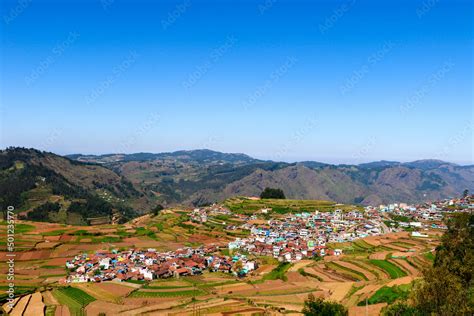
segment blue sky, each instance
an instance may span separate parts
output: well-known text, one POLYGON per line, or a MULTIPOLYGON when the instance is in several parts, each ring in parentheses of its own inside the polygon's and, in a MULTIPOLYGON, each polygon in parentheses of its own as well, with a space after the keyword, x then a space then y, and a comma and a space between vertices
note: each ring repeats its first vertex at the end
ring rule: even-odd
POLYGON ((186 149, 206 148, 228 152, 241 152, 260 158, 289 161, 310 160, 339 163, 357 163, 382 159, 406 161, 428 158, 436 158, 465 164, 473 162, 473 1, 360 1, 285 1, 281 0, 243 1, 139 1, 105 0, 73 1, 2 1, 1 42, 1 147, 12 146, 34 147, 59 153, 159 152, 186 149))

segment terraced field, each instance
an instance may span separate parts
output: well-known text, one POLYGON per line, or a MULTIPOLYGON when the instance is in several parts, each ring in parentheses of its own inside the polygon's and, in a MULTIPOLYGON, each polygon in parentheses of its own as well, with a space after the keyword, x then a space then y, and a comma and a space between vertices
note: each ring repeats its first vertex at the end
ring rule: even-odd
POLYGON ((53 291, 53 295, 62 306, 67 306, 71 315, 76 316, 80 316, 84 315, 84 311, 86 306, 90 303, 96 300, 96 299, 85 292, 77 288, 71 287, 62 287, 53 291))
POLYGON ((394 279, 402 277, 407 275, 408 274, 399 267, 391 262, 387 260, 378 260, 372 259, 371 258, 370 263, 382 269, 387 272, 390 276, 390 278, 394 279))
POLYGON ((317 209, 321 211, 332 211, 336 208, 344 210, 352 210, 359 207, 352 205, 346 205, 336 204, 335 202, 323 200, 310 200, 268 199, 261 199, 255 200, 242 197, 234 197, 226 200, 224 203, 228 208, 237 213, 246 213, 251 214, 263 208, 272 208, 272 212, 283 214, 288 213, 291 211, 313 211, 317 209))
MULTIPOLYGON (((257 259, 261 265, 257 271, 243 280, 223 273, 205 273, 200 276, 140 282, 75 284, 71 287, 58 286, 58 282, 67 274, 64 264, 68 259, 79 253, 133 247, 144 248, 152 247, 160 250, 175 249, 183 246, 213 243, 224 245, 235 238, 220 228, 216 231, 213 227, 189 222, 185 211, 164 212, 157 218, 144 217, 131 224, 82 227, 42 223, 21 223, 18 239, 26 241, 17 257, 17 294, 22 295, 15 303, 16 310, 9 310, 10 314, 24 315, 27 310, 39 315, 83 315, 86 310, 96 314, 103 309, 110 315, 125 313, 179 313, 196 305, 209 312, 234 312, 255 309, 255 314, 271 307, 278 308, 282 311, 300 311, 308 294, 340 301, 347 306, 356 308, 360 301, 367 299, 374 308, 391 300, 392 292, 399 293, 399 286, 409 284, 420 275, 420 270, 432 263, 434 258, 432 252, 439 239, 434 232, 429 238, 411 238, 408 233, 402 233, 374 236, 349 243, 331 245, 331 247, 343 249, 344 255, 337 257, 327 257, 322 260, 306 260, 292 264, 280 264, 272 258, 262 257, 257 259), (42 291, 42 299, 37 293, 38 288, 42 291)), ((222 226, 224 221, 228 223, 228 217, 217 218, 213 225, 222 226)), ((312 205, 303 201, 298 205, 303 209, 312 205)), ((5 263, 0 263, 0 269, 6 269, 5 263)), ((0 252, 0 259, 4 259, 5 252, 0 252)), ((4 232, 4 226, 0 225, 0 233, 4 232)), ((6 289, 5 285, 0 283, 0 287, 6 289)))

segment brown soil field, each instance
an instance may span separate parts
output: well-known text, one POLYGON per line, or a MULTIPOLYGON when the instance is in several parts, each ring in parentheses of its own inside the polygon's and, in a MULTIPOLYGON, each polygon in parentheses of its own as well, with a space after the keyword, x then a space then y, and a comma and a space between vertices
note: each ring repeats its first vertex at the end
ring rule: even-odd
POLYGON ((50 241, 52 242, 59 241, 61 237, 62 236, 44 236, 44 238, 43 236, 44 240, 50 241))
POLYGON ((57 242, 39 242, 41 243, 37 243, 35 247, 37 249, 50 249, 55 247, 59 245, 61 243, 57 242))
POLYGON ((12 307, 16 306, 16 305, 20 299, 20 297, 16 297, 13 302, 13 303, 10 308, 10 306, 8 302, 3 305, 2 307, 3 309, 7 314, 8 315, 13 308, 12 307))
POLYGON ((403 246, 398 246, 392 243, 388 243, 390 244, 387 244, 387 246, 395 250, 403 252, 406 252, 407 248, 408 249, 410 248, 401 247, 403 246))
POLYGON ((320 287, 322 288, 320 289, 326 290, 329 294, 329 299, 332 300, 337 301, 339 302, 343 300, 343 299, 351 288, 354 282, 322 282, 320 287))
POLYGON ((134 290, 133 289, 133 288, 126 286, 121 285, 116 282, 101 282, 103 283, 98 283, 97 286, 98 287, 113 294, 114 296, 118 296, 118 297, 127 295, 134 290))
POLYGON ((351 263, 343 261, 337 261, 336 263, 342 266, 347 268, 361 273, 366 276, 366 277, 369 281, 376 280, 377 278, 374 274, 367 270, 361 268, 351 263))
POLYGON ((95 300, 97 301, 92 302, 86 306, 85 310, 87 315, 98 316, 101 312, 107 315, 114 315, 118 314, 123 315, 127 315, 122 313, 130 309, 137 308, 141 305, 123 305, 99 300, 95 300))
POLYGON ((16 275, 23 275, 34 276, 38 276, 40 275, 40 271, 32 268, 27 268, 29 269, 23 269, 16 271, 16 275))
MULTIPOLYGON (((327 278, 329 282, 343 282, 347 281, 352 282, 352 280, 348 280, 344 277, 332 271, 325 268, 324 265, 320 264, 320 265, 312 267, 318 276, 323 275, 327 278)), ((325 280, 325 278, 322 279, 325 280)))
MULTIPOLYGON (((188 282, 177 279, 173 280, 168 280, 164 281, 158 280, 151 281, 150 286, 189 286, 189 284, 188 282)), ((210 277, 208 280, 211 281, 210 277)), ((125 282, 123 283, 127 283, 129 282, 125 282)))
POLYGON ((62 234, 64 235, 61 235, 59 240, 62 242, 69 242, 75 239, 77 237, 69 235, 62 234))
POLYGON ((20 298, 20 299, 14 307, 12 311, 10 312, 10 316, 22 316, 28 304, 30 299, 31 299, 31 295, 26 295, 20 298))
POLYGON ((275 265, 261 265, 254 273, 261 275, 268 273, 271 271, 275 268, 275 265))
POLYGON ((43 299, 46 305, 59 305, 59 303, 56 298, 52 295, 51 291, 45 291, 43 292, 42 293, 43 299))
POLYGON ((45 305, 43 302, 41 293, 39 292, 35 292, 35 293, 31 295, 31 298, 27 307, 23 315, 24 316, 37 316, 44 315, 45 305))
POLYGON ((299 269, 311 264, 315 262, 313 260, 302 260, 298 262, 297 262, 287 271, 292 272, 298 271, 298 269, 299 269))
POLYGON ((384 260, 386 257, 390 252, 386 251, 382 252, 380 252, 374 253, 369 256, 369 259, 371 259, 384 260))
POLYGON ((415 278, 412 276, 406 276, 401 278, 395 279, 386 284, 386 285, 390 287, 396 285, 408 284, 408 283, 412 282, 415 278))
POLYGON ((298 272, 287 272, 287 274, 286 274, 288 282, 306 282, 307 280, 307 278, 303 276, 298 272))
MULTIPOLYGON (((190 302, 190 299, 180 300, 175 300, 171 302, 152 303, 147 304, 151 302, 143 301, 145 304, 141 304, 140 306, 132 309, 128 309, 127 311, 120 313, 120 315, 128 316, 141 315, 166 315, 170 312, 170 308, 184 304, 190 302)), ((190 315, 189 314, 189 309, 187 308, 186 314, 190 315)))
POLYGON ((58 305, 55 311, 55 316, 69 316, 71 315, 69 310, 67 306, 62 305, 58 305))
POLYGON ((45 265, 58 266, 64 267, 66 262, 69 258, 52 258, 54 259, 50 259, 45 262, 45 265))
POLYGON ((394 252, 393 251, 392 256, 405 257, 413 256, 416 253, 412 252, 394 252))
POLYGON ((306 267, 308 268, 304 268, 304 270, 305 272, 313 274, 317 276, 322 279, 323 282, 330 282, 335 280, 331 278, 327 275, 328 274, 322 272, 318 269, 313 267, 306 267))

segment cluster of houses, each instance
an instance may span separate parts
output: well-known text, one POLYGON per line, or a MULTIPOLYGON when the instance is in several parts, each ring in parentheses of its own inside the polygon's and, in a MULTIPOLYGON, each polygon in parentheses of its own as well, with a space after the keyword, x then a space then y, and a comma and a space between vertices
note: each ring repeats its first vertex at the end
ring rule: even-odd
MULTIPOLYGON (((114 251, 110 253, 82 254, 67 262, 66 266, 71 272, 65 282, 98 282, 108 280, 124 281, 129 280, 144 280, 202 274, 203 271, 232 273, 239 276, 244 276, 258 267, 256 263, 240 253, 246 253, 258 256, 271 256, 283 262, 294 262, 308 257, 332 255, 337 256, 342 254, 342 250, 327 247, 328 243, 350 242, 356 239, 382 234, 411 227, 413 237, 428 237, 419 230, 431 228, 446 229, 443 219, 447 213, 458 212, 472 212, 474 208, 474 196, 467 196, 459 199, 450 199, 416 205, 409 205, 405 203, 365 207, 364 211, 356 210, 343 212, 340 208, 330 212, 304 212, 279 216, 265 221, 258 219, 258 214, 250 215, 234 214, 226 208, 216 204, 206 208, 195 208, 189 215, 192 221, 200 223, 212 222, 220 215, 238 218, 241 224, 227 225, 226 229, 231 230, 239 229, 249 231, 248 237, 235 239, 227 245, 232 256, 216 255, 218 249, 214 245, 198 248, 185 248, 170 252, 158 252, 154 249, 142 250, 114 251), (389 218, 399 219, 396 226, 385 224, 389 218)), ((268 214, 272 209, 267 208, 260 210, 260 214, 268 214)))
MULTIPOLYGON (((403 229, 408 228, 417 230, 420 229, 445 229, 447 228, 444 222, 445 215, 457 212, 470 212, 474 211, 474 196, 466 196, 461 198, 445 199, 426 203, 409 205, 405 203, 382 205, 378 206, 378 211, 400 216, 405 220, 401 221, 399 220, 396 224, 403 229)), ((371 207, 366 207, 369 209, 376 209, 371 207)))
POLYGON ((238 276, 244 276, 257 268, 257 264, 253 261, 247 259, 246 255, 223 256, 215 255, 217 248, 212 246, 197 248, 186 248, 164 253, 151 249, 143 250, 113 251, 109 253, 99 252, 91 255, 87 254, 78 255, 71 260, 66 262, 66 267, 71 271, 65 282, 69 283, 80 282, 98 282, 112 280, 116 281, 139 280, 150 280, 161 278, 177 277, 202 274, 206 270, 213 272, 233 273, 238 276))
POLYGON ((228 244, 229 249, 240 249, 256 255, 263 255, 272 256, 280 261, 295 262, 307 257, 333 255, 337 256, 343 253, 341 249, 332 249, 327 247, 326 243, 346 242, 373 235, 379 235, 384 232, 379 216, 364 216, 363 212, 355 210, 346 213, 338 209, 332 212, 322 212, 316 211, 312 213, 306 212, 288 215, 282 218, 268 220, 266 224, 254 225, 250 228, 250 236, 246 238, 239 238, 228 244))

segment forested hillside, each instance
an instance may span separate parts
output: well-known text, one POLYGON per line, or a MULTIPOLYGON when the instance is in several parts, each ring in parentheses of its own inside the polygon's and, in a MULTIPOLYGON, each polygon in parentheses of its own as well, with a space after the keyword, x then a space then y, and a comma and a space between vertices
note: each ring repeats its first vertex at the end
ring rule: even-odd
POLYGON ((3 211, 10 205, 20 212, 21 217, 34 220, 78 224, 86 224, 90 218, 104 217, 105 219, 122 221, 136 215, 129 202, 138 199, 141 195, 128 180, 112 171, 101 166, 81 163, 49 153, 46 153, 31 149, 17 148, 10 148, 0 152, 0 205, 3 211))

